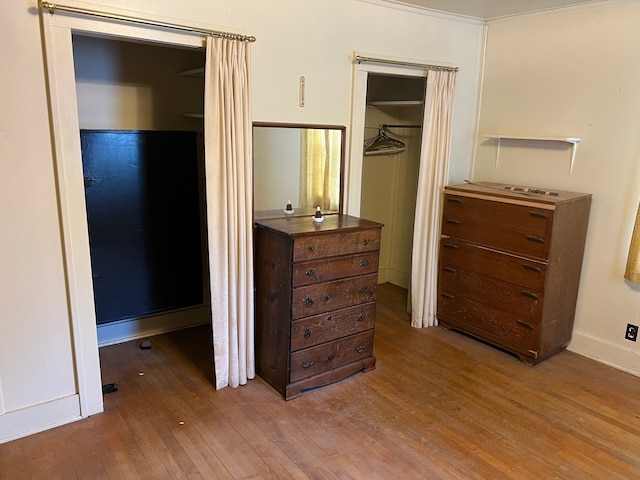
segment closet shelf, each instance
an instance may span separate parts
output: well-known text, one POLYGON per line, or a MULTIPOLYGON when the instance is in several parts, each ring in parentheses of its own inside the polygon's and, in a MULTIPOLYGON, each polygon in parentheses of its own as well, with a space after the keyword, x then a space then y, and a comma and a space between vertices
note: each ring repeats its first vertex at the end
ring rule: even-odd
POLYGON ((376 106, 400 106, 398 107, 423 105, 423 100, 408 100, 404 101, 396 100, 390 101, 369 101, 367 105, 376 106))
POLYGON ((577 146, 581 139, 579 137, 541 136, 514 135, 496 134, 487 134, 483 137, 497 140, 496 167, 498 166, 501 143, 502 139, 511 140, 531 141, 542 142, 559 142, 569 144, 571 145, 572 151, 569 173, 571 176, 574 165, 577 147, 577 146))
POLYGON ((178 72, 178 76, 184 77, 203 78, 204 76, 204 66, 199 68, 194 69, 178 72))

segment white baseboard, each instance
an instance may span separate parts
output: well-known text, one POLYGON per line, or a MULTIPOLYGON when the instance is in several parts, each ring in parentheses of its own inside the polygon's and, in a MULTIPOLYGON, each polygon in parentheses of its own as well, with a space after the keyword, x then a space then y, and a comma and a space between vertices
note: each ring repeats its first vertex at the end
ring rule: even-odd
POLYGON ((574 331, 572 335, 572 339, 567 349, 568 350, 599 362, 608 365, 636 376, 640 376, 640 354, 630 349, 625 348, 579 332, 574 331))
POLYGON ((209 305, 174 311, 159 315, 123 320, 97 326, 98 342, 99 347, 125 342, 190 327, 204 324, 210 322, 211 316, 209 305))
POLYGON ((387 283, 391 283, 400 287, 405 288, 409 288, 409 281, 410 277, 407 273, 391 268, 384 268, 379 270, 378 275, 378 284, 387 283))
POLYGON ((23 437, 40 432, 81 419, 80 410, 79 396, 76 394, 70 396, 25 408, 15 411, 7 412, 0 416, 0 443, 8 442, 23 437))

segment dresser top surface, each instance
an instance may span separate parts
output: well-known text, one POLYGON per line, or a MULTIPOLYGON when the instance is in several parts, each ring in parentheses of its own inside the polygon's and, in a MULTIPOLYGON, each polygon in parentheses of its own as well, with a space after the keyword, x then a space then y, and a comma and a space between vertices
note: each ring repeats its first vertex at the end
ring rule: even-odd
POLYGON ((581 199, 591 198, 591 194, 559 190, 540 187, 526 186, 492 182, 478 181, 480 182, 470 182, 462 184, 447 186, 444 188, 446 193, 456 194, 458 193, 472 195, 491 196, 506 199, 540 203, 554 205, 581 199))
POLYGON ((321 223, 314 222, 312 216, 275 218, 270 219, 258 220, 255 222, 257 226, 290 235, 300 235, 336 233, 338 231, 353 230, 353 231, 371 228, 379 228, 383 226, 382 224, 353 216, 337 214, 335 215, 326 215, 321 223))

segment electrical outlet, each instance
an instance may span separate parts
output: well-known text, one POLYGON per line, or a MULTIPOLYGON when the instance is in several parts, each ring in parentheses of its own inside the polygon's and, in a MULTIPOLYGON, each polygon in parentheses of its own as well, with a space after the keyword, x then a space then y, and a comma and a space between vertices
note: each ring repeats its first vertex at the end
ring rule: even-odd
POLYGON ((636 341, 638 334, 638 326, 630 324, 627 324, 626 332, 625 335, 625 339, 630 340, 634 342, 636 341))

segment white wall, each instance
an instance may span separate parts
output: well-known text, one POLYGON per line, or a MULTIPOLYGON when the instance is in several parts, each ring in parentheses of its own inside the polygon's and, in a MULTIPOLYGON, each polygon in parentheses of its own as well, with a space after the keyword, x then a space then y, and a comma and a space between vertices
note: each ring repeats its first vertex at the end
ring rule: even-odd
POLYGON ((616 1, 602 4, 497 21, 489 25, 474 180, 489 180, 593 193, 592 206, 571 350, 640 375, 640 344, 623 339, 627 323, 640 324, 640 287, 623 280, 627 252, 640 195, 640 61, 640 28, 640 1, 616 1), (496 142, 481 137, 492 133, 540 136, 580 136, 573 174, 569 174, 570 151, 560 145, 525 142, 503 142, 496 168, 496 142))
MULTIPOLYGON (((6 413, 17 412, 24 407, 66 398, 76 390, 72 358, 72 344, 65 287, 60 229, 53 160, 49 135, 50 130, 38 18, 29 12, 23 2, 12 1, 0 18, 0 61, 3 71, 0 77, 0 343, 0 414, 0 442, 15 421, 6 413)), ((40 424, 50 425, 57 420, 38 419, 40 424)))
POLYGON ((300 191, 301 139, 300 130, 292 128, 254 128, 254 210, 272 210, 283 209, 286 205, 287 201, 291 201, 294 210, 299 204, 300 191))
MULTIPOLYGON (((0 442, 73 419, 53 411, 38 418, 33 412, 36 406, 53 404, 77 394, 73 360, 73 346, 65 278, 61 230, 48 111, 41 32, 35 0, 11 0, 4 5, 0 21, 0 62, 4 68, 0 80, 0 173, 0 323, 0 442), (17 413, 28 422, 15 422, 17 413)), ((473 143, 482 28, 478 23, 437 16, 428 16, 406 7, 383 7, 377 1, 341 0, 316 1, 306 0, 195 0, 188 2, 165 0, 110 0, 75 2, 71 0, 65 3, 183 23, 215 27, 255 34, 259 40, 252 46, 253 119, 257 121, 350 125, 353 51, 453 64, 461 67, 458 83, 458 105, 454 138, 457 148, 452 167, 452 177, 460 180, 468 175, 473 143), (306 107, 298 107, 298 79, 303 74, 307 80, 306 107)))

